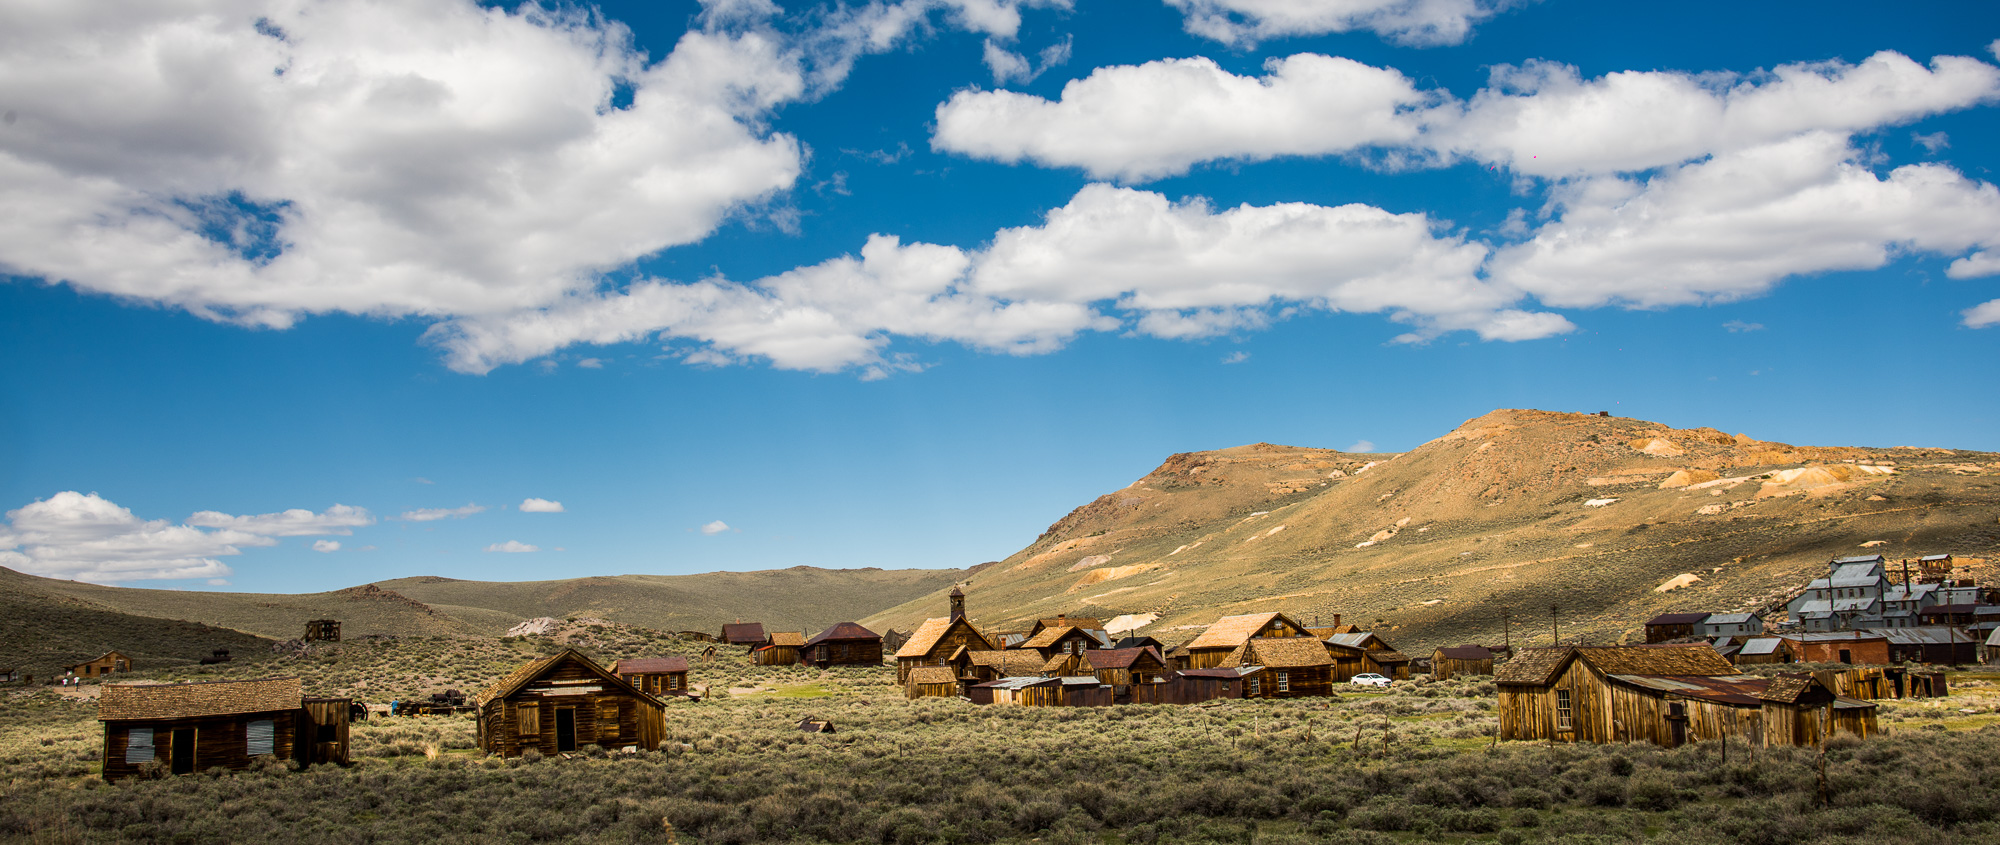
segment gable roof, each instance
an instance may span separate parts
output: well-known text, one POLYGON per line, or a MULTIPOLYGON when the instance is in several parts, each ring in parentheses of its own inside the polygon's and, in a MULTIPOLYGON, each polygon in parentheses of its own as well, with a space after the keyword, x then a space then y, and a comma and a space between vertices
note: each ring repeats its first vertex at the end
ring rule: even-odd
POLYGON ((1504 664, 1496 671, 1495 682, 1499 684, 1526 685, 1546 685, 1557 676, 1573 656, 1585 661, 1596 670, 1607 675, 1670 676, 1735 676, 1738 670, 1706 643, 1608 646, 1566 646, 1523 649, 1514 659, 1504 664))
POLYGON ((1104 629, 1104 621, 1095 618, 1087 617, 1064 617, 1041 619, 1037 622, 1036 628, 1041 628, 1065 626, 1088 629, 1104 629))
POLYGON ((1161 650, 1166 649, 1165 645, 1153 637, 1142 635, 1133 635, 1121 638, 1115 641, 1111 647, 1113 649, 1137 648, 1151 646, 1161 650))
POLYGON ((728 644, 739 644, 764 641, 767 639, 762 623, 732 623, 724 624, 722 628, 722 639, 728 644))
POLYGON ((881 636, 854 622, 841 622, 821 632, 805 642, 802 647, 809 647, 824 642, 840 640, 880 640, 881 636))
POLYGON ((1492 651, 1486 647, 1481 645, 1468 644, 1452 647, 1439 647, 1434 655, 1439 658, 1453 660, 1491 660, 1494 656, 1492 651))
POLYGON ((1287 638, 1253 638, 1246 645, 1254 664, 1275 668, 1303 668, 1330 666, 1333 662, 1324 644, 1315 639, 1307 637, 1291 637, 1287 638))
POLYGON ((1744 642, 1739 651, 1739 655, 1767 655, 1776 653, 1783 643, 1783 639, 1776 637, 1761 637, 1750 639, 1744 642))
POLYGON ((1095 670, 1128 669, 1141 657, 1150 655, 1158 662, 1165 663, 1162 659, 1148 647, 1086 650, 1082 656, 1085 663, 1095 670))
POLYGON ((957 684, 957 676, 950 667, 919 667, 911 670, 907 678, 907 683, 914 685, 943 684, 957 684))
POLYGON ((1347 632, 1326 637, 1323 641, 1327 646, 1364 650, 1368 647, 1370 641, 1378 642, 1386 648, 1388 644, 1372 632, 1365 631, 1347 632))
POLYGON ((603 667, 579 651, 573 648, 566 648, 556 654, 530 661, 479 692, 474 698, 474 703, 481 707, 495 699, 514 695, 529 683, 567 659, 573 659, 605 682, 621 689, 644 701, 651 702, 658 706, 664 706, 652 697, 603 667))
MULTIPOLYGON (((1052 647, 1060 640, 1071 633, 1080 632, 1079 627, 1067 625, 1044 627, 1031 638, 1021 643, 1020 647, 1030 649, 1048 648, 1052 647)), ((1095 638, 1085 636, 1095 642, 1095 638)))
POLYGON ((1703 622, 1708 625, 1744 624, 1758 618, 1755 613, 1743 612, 1745 613, 1724 613, 1710 614, 1703 622))
POLYGON ((798 647, 804 645, 805 637, 803 632, 774 632, 769 635, 769 642, 770 646, 789 647, 798 647))
POLYGON ((1523 648, 1509 661, 1497 667, 1494 682, 1501 684, 1545 685, 1552 680, 1571 655, 1574 647, 1569 646, 1523 648))
POLYGON ((1740 675, 1727 676, 1614 674, 1608 676, 1613 681, 1649 691, 1746 707, 1758 707, 1763 703, 1759 695, 1766 691, 1770 682, 1764 678, 1740 675))
POLYGON ((1038 653, 1025 650, 994 650, 973 652, 968 655, 971 666, 983 666, 993 668, 1005 675, 1014 676, 1039 674, 1046 662, 1038 653))
POLYGON ((1767 688, 1756 695, 1761 700, 1790 704, 1796 704, 1805 701, 1829 701, 1835 696, 1821 684, 1810 674, 1799 673, 1782 675, 1771 679, 1767 688))
POLYGON ((216 681, 170 684, 110 684, 103 687, 99 704, 99 721, 151 720, 261 713, 300 709, 303 700, 301 680, 297 677, 275 677, 248 681, 216 681))
POLYGON ((1191 650, 1201 649, 1234 648, 1241 645, 1273 621, 1281 618, 1295 628, 1304 629, 1281 613, 1272 612, 1224 617, 1219 619, 1193 640, 1187 643, 1185 647, 1191 650))
POLYGON ((662 658, 630 658, 617 661, 613 668, 613 674, 642 674, 683 673, 689 671, 689 663, 684 656, 670 656, 662 658))
POLYGON ((932 618, 927 620, 914 631, 895 655, 899 658, 915 658, 927 656, 951 629, 954 624, 962 623, 990 649, 992 646, 989 640, 968 622, 962 619, 942 618, 932 618))
POLYGON ((1645 624, 1649 626, 1664 625, 1690 625, 1702 622, 1711 615, 1707 613, 1666 613, 1654 617, 1645 624))

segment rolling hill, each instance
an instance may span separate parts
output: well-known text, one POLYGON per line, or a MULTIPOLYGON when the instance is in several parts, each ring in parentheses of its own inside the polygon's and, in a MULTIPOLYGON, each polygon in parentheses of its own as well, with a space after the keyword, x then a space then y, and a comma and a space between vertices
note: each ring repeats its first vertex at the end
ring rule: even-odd
MULTIPOLYGON (((1404 454, 1361 454, 1265 444, 1173 456, 1146 477, 1073 510, 1025 549, 967 573, 968 613, 985 629, 1026 629, 1034 619, 1064 612, 1082 615, 1159 614, 1145 632, 1173 644, 1221 615, 1277 610, 1330 624, 1333 616, 1382 631, 1411 654, 1458 642, 1549 643, 1553 618, 1563 638, 1616 642, 1637 635, 1645 619, 1667 610, 1731 610, 1763 607, 1820 572, 1831 557, 1880 551, 1891 559, 1944 552, 1972 558, 2000 557, 2000 455, 1946 449, 1797 447, 1704 428, 1679 430, 1635 418, 1500 409, 1404 454), (1662 593, 1655 589, 1685 574, 1690 585, 1662 593)), ((861 620, 870 627, 903 629, 945 612, 944 589, 861 620)))

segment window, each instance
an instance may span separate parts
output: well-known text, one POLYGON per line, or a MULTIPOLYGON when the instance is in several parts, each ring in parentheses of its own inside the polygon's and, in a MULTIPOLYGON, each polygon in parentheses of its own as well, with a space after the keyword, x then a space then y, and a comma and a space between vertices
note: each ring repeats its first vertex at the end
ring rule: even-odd
POLYGON ((539 723, 539 712, 538 705, 533 703, 524 703, 517 706, 518 734, 524 736, 538 736, 540 732, 539 723))
POLYGON ((1283 692, 1289 691, 1288 676, 1287 672, 1281 671, 1277 673, 1277 687, 1278 691, 1283 692))
POLYGON ((620 718, 621 714, 620 700, 614 698, 606 698, 598 700, 598 730, 600 739, 616 739, 620 736, 621 730, 620 718))
POLYGON ((332 724, 321 724, 316 727, 315 738, 315 742, 321 743, 338 742, 338 735, 337 726, 332 724))
POLYGON ((274 755, 274 724, 271 719, 249 721, 246 727, 247 755, 252 757, 274 755))
POLYGON ((128 763, 141 763, 150 762, 155 759, 154 728, 133 728, 128 730, 128 740, 124 760, 128 763))
POLYGON ((1573 719, 1570 690, 1556 690, 1557 709, 1557 729, 1568 730, 1573 728, 1573 719))
POLYGON ((1249 689, 1250 695, 1255 696, 1261 694, 1261 683, 1259 678, 1254 677, 1250 679, 1250 687, 1249 689))

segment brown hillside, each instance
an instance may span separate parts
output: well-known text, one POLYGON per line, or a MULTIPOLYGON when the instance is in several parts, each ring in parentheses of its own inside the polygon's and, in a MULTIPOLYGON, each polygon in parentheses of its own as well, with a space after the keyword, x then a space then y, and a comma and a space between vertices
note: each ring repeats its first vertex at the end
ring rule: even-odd
MULTIPOLYGON (((1074 510, 1024 550, 969 576, 968 609, 981 625, 1006 630, 1061 611, 1107 617, 1129 612, 1161 615, 1145 632, 1174 643, 1220 615, 1279 610, 1309 623, 1315 616, 1377 627, 1407 652, 1424 653, 1433 645, 1502 640, 1501 608, 1512 609, 1514 642, 1549 641, 1552 603, 1564 637, 1613 642, 1635 635, 1645 619, 1663 610, 1744 610, 1776 599, 1820 570, 1829 557, 1878 551, 1893 559, 1940 552, 1975 558, 2000 558, 2000 455, 1942 449, 1797 447, 1704 428, 1679 430, 1637 419, 1504 409, 1482 416, 1406 454, 1364 455, 1263 444, 1174 456, 1138 482, 1074 510), (1700 578, 1687 587, 1662 594, 1654 588, 1685 573, 1700 578)), ((902 629, 945 609, 942 591, 862 621, 902 629)))

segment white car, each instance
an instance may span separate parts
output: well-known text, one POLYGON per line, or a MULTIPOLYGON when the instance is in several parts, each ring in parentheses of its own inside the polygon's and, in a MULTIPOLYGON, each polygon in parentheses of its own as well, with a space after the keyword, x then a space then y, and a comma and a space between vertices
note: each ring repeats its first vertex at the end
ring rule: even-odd
POLYGON ((1382 675, 1374 673, 1363 673, 1355 676, 1351 679, 1350 683, 1358 686, 1387 687, 1391 685, 1391 679, 1382 675))

